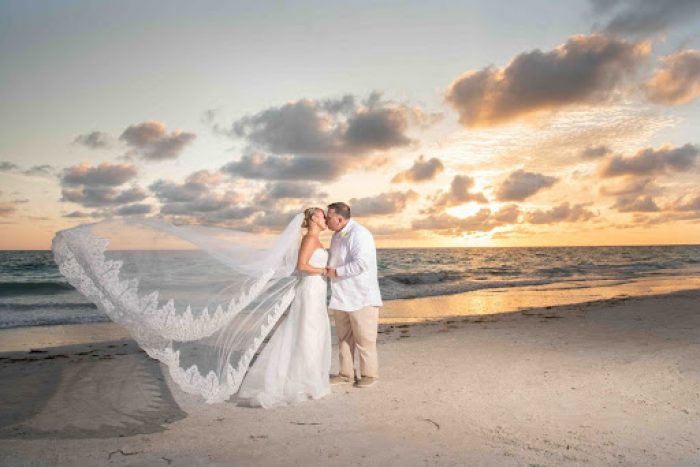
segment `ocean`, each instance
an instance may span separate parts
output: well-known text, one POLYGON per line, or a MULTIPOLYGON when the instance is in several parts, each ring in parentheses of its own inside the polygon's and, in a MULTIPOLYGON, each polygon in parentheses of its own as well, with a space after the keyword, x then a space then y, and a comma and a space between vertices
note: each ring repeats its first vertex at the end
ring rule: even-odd
MULTIPOLYGON (((389 300, 473 292, 488 289, 500 289, 554 284, 560 290, 613 286, 651 278, 671 278, 700 277, 700 245, 676 245, 672 246, 598 247, 390 249, 378 249, 379 281, 383 299, 389 300)), ((0 251, 0 328, 46 325, 106 322, 108 318, 69 285, 57 269, 51 251, 0 251)))

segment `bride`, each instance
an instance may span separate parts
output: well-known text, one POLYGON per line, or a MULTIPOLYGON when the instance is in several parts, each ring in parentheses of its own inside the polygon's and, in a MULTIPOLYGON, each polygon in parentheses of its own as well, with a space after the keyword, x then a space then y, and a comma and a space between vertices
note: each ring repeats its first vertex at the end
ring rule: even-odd
POLYGON ((254 406, 270 407, 278 404, 299 402, 309 397, 317 399, 330 393, 331 339, 330 324, 326 305, 327 285, 324 277, 328 260, 328 251, 324 249, 319 238, 319 233, 326 229, 325 214, 321 208, 310 208, 305 211, 302 227, 308 229, 302 240, 296 268, 302 276, 288 314, 276 331, 248 373, 238 394, 239 398, 246 399, 254 406))
POLYGON ((330 324, 327 311, 325 269, 329 255, 318 236, 326 227, 324 210, 310 207, 294 217, 281 234, 273 236, 235 230, 194 225, 175 225, 156 218, 127 218, 82 225, 58 232, 53 240, 52 248, 59 270, 75 288, 92 301, 114 321, 124 326, 148 355, 165 363, 174 381, 186 392, 201 395, 207 403, 223 402, 232 398, 245 405, 269 407, 323 397, 330 392, 329 379, 331 352, 330 324), (306 229, 305 235, 299 240, 302 228, 306 229), (263 345, 270 332, 273 336, 263 345))

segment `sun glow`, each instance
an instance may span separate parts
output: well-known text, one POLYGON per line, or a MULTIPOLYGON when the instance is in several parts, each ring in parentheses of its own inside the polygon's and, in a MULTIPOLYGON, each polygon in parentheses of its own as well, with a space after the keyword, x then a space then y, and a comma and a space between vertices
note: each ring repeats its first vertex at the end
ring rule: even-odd
POLYGON ((474 215, 478 212, 485 207, 475 202, 470 202, 463 205, 457 206, 447 209, 447 213, 452 216, 461 219, 470 217, 474 215))

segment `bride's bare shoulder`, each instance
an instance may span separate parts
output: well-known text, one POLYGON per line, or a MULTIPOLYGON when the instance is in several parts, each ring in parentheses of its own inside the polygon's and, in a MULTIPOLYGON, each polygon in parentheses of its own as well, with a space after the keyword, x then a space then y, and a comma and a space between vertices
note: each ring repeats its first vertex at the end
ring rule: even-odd
POLYGON ((308 233, 303 235, 301 243, 302 247, 311 248, 323 248, 323 245, 318 237, 308 233))

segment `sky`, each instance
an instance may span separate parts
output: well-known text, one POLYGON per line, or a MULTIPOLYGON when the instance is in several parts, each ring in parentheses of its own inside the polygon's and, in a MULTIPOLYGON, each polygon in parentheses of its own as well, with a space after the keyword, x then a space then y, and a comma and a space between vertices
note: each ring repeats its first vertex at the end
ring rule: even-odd
POLYGON ((600 0, 538 1, 335 2, 35 1, 0 2, 0 249, 49 249, 55 231, 111 217, 162 216, 173 222, 211 225, 256 232, 276 232, 306 207, 346 201, 354 217, 373 231, 379 247, 462 247, 673 244, 700 244, 700 27, 700 3, 696 0, 600 0))

